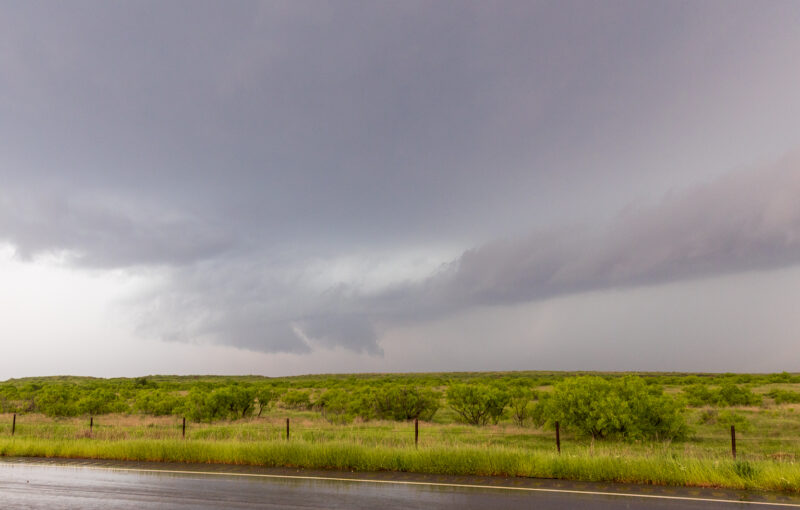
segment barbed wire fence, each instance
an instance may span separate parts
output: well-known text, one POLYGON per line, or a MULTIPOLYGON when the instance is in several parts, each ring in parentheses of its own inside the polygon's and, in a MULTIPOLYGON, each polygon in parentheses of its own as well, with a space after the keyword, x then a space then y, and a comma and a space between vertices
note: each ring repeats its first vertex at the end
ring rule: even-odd
MULTIPOLYGON (((24 414, 11 413, 0 427, 0 434, 4 432, 12 437, 22 436, 33 439, 74 438, 117 440, 131 439, 131 433, 136 432, 134 439, 233 440, 247 442, 280 441, 298 441, 314 443, 337 441, 351 441, 366 445, 413 446, 451 445, 458 446, 521 446, 533 449, 552 448, 561 454, 562 438, 574 447, 585 447, 587 441, 568 433, 565 437, 556 422, 555 427, 531 428, 501 426, 496 425, 484 427, 461 424, 435 424, 416 420, 396 423, 387 429, 384 421, 380 426, 370 426, 367 421, 356 425, 310 425, 308 417, 294 420, 289 417, 276 417, 252 418, 246 423, 234 421, 212 422, 187 422, 186 417, 177 417, 171 425, 165 417, 147 424, 131 425, 115 424, 113 419, 105 420, 103 416, 90 416, 81 420, 43 422, 39 419, 27 422, 24 414), (231 433, 231 426, 241 428, 231 433)), ((718 452, 729 443, 731 457, 736 459, 738 453, 775 459, 793 461, 800 456, 800 437, 779 437, 750 430, 742 434, 732 424, 729 438, 726 432, 719 435, 691 435, 687 440, 674 443, 701 447, 718 452), (771 446, 768 450, 763 449, 764 444, 771 446)), ((663 445, 671 446, 674 442, 664 442, 663 445)), ((654 447, 660 442, 650 442, 654 447)))

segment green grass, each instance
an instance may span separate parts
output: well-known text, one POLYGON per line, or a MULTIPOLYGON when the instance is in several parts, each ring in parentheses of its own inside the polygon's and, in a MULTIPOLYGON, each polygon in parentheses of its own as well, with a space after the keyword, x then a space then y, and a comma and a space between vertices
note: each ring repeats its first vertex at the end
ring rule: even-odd
MULTIPOLYGON (((11 413, 0 414, 0 456, 34 456, 182 462, 221 463, 325 469, 535 477, 593 481, 774 490, 800 494, 800 404, 778 404, 766 396, 761 406, 686 408, 686 419, 692 430, 687 440, 674 442, 592 441, 562 428, 562 456, 556 454, 552 427, 514 426, 508 413, 495 425, 476 427, 458 423, 456 414, 444 404, 430 422, 420 423, 420 448, 413 447, 413 423, 374 420, 335 424, 327 422, 317 410, 286 409, 278 402, 259 418, 187 424, 187 440, 181 440, 180 416, 148 416, 125 413, 95 416, 93 434, 88 433, 88 417, 52 418, 28 411, 39 389, 55 382, 69 382, 89 388, 109 387, 131 406, 139 390, 130 379, 30 378, 1 383, 0 408, 18 411, 16 433, 11 437, 11 413), (738 459, 731 460, 729 418, 736 414, 738 459), (291 418, 291 441, 284 440, 286 418, 291 418)), ((542 392, 552 390, 552 384, 572 373, 540 372, 507 373, 409 374, 377 374, 314 376, 273 379, 249 377, 202 377, 148 376, 149 384, 177 395, 184 395, 196 384, 258 383, 268 380, 280 387, 309 391, 315 398, 331 387, 353 392, 365 386, 396 382, 426 385, 442 391, 451 383, 462 381, 516 381, 542 392)), ((640 374, 669 394, 679 398, 687 384, 701 380, 713 386, 731 380, 763 396, 773 389, 800 392, 800 376, 783 374, 640 374)))
POLYGON ((166 439, 158 440, 122 440, 1 438, 0 455, 200 463, 227 463, 231 464, 364 471, 389 471, 444 474, 537 477, 575 480, 729 488, 800 492, 800 465, 793 462, 761 461, 740 461, 685 457, 665 452, 642 455, 607 446, 596 448, 591 452, 584 447, 558 456, 555 452, 537 451, 513 447, 445 446, 415 448, 411 446, 379 446, 358 444, 351 441, 337 440, 320 443, 297 441, 252 442, 166 439))
MULTIPOLYGON (((286 441, 283 415, 208 424, 188 423, 187 440, 180 439, 180 422, 177 418, 117 415, 97 417, 90 437, 86 418, 53 419, 38 415, 19 415, 15 437, 10 437, 10 415, 0 415, 0 456, 25 456, 212 463, 365 471, 391 471, 464 475, 493 475, 552 478, 575 480, 786 491, 800 494, 800 465, 795 460, 800 454, 800 444, 790 436, 765 437, 742 434, 739 438, 739 462, 730 459, 729 430, 712 423, 697 426, 699 433, 686 442, 637 442, 591 441, 565 432, 562 438, 562 455, 556 455, 551 431, 502 423, 496 426, 478 427, 456 424, 422 423, 419 449, 413 446, 413 424, 381 421, 340 425, 329 424, 313 412, 281 412, 292 417, 291 441, 286 441)), ((780 427, 795 434, 798 414, 785 408, 754 410, 741 409, 760 428, 780 427)), ((696 421, 702 410, 695 410, 689 421, 696 421)))

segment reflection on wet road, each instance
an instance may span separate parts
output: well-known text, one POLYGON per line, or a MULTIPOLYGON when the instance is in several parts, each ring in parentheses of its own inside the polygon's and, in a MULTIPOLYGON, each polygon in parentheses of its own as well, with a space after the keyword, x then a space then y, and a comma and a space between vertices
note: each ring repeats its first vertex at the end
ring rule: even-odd
MULTIPOLYGON (((707 509, 800 507, 797 502, 781 496, 751 498, 750 502, 730 501, 742 498, 744 493, 699 491, 645 490, 644 497, 609 494, 620 491, 618 486, 607 490, 585 484, 564 485, 556 482, 505 480, 511 488, 463 486, 481 484, 478 478, 452 478, 444 482, 442 477, 401 476, 395 481, 385 474, 375 476, 372 482, 314 478, 318 476, 336 478, 338 473, 303 472, 300 479, 286 470, 230 468, 231 474, 224 474, 225 466, 191 466, 133 463, 64 462, 60 463, 20 459, 0 459, 0 508, 69 509, 217 509, 221 508, 384 509, 475 509, 498 508, 573 509, 707 509), (729 501, 707 501, 725 499, 729 501)), ((627 487, 625 492, 635 492, 634 488, 627 487)), ((349 478, 359 475, 345 474, 349 478)))

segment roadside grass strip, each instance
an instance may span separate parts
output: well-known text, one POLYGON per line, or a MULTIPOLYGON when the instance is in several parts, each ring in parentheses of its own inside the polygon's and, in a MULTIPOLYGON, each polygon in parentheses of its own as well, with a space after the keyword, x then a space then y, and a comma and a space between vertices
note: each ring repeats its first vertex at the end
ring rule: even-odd
POLYGON ((217 463, 239 465, 349 471, 387 471, 429 474, 525 477, 604 482, 740 489, 800 493, 800 466, 795 462, 771 460, 738 461, 715 458, 691 458, 670 453, 642 455, 614 455, 602 450, 594 452, 586 450, 561 454, 502 446, 480 447, 472 446, 414 447, 367 446, 345 441, 313 443, 299 441, 248 442, 193 440, 125 440, 0 438, 0 456, 19 457, 71 458, 192 463, 217 463))

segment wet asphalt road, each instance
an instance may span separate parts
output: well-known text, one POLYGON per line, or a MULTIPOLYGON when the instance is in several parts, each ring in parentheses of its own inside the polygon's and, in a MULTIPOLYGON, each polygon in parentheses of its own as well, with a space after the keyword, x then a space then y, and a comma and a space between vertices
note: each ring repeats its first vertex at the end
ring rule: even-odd
MULTIPOLYGON (((407 483, 395 483, 385 474, 382 479, 387 483, 289 478, 286 470, 232 471, 239 474, 225 475, 224 467, 178 466, 184 473, 166 472, 170 466, 158 465, 157 470, 140 471, 154 466, 140 463, 93 463, 88 466, 73 462, 60 465, 47 461, 0 460, 0 509, 254 509, 428 509, 583 509, 594 510, 617 509, 721 509, 800 508, 798 502, 779 496, 750 495, 736 492, 653 490, 643 489, 645 493, 658 499, 606 494, 590 494, 581 491, 619 492, 616 487, 583 485, 565 485, 536 481, 514 485, 525 490, 452 486, 447 484, 481 483, 480 479, 452 479, 444 482, 438 476, 434 485, 427 484, 425 477, 404 478, 407 483), (750 499, 751 503, 698 500, 703 499, 750 499), (202 474, 199 470, 214 470, 214 474, 202 474)), ((304 473, 303 476, 321 476, 336 477, 337 473, 304 473)), ((636 488, 624 487, 625 492, 636 492, 636 488)), ((360 475, 341 474, 350 478, 360 475)))

